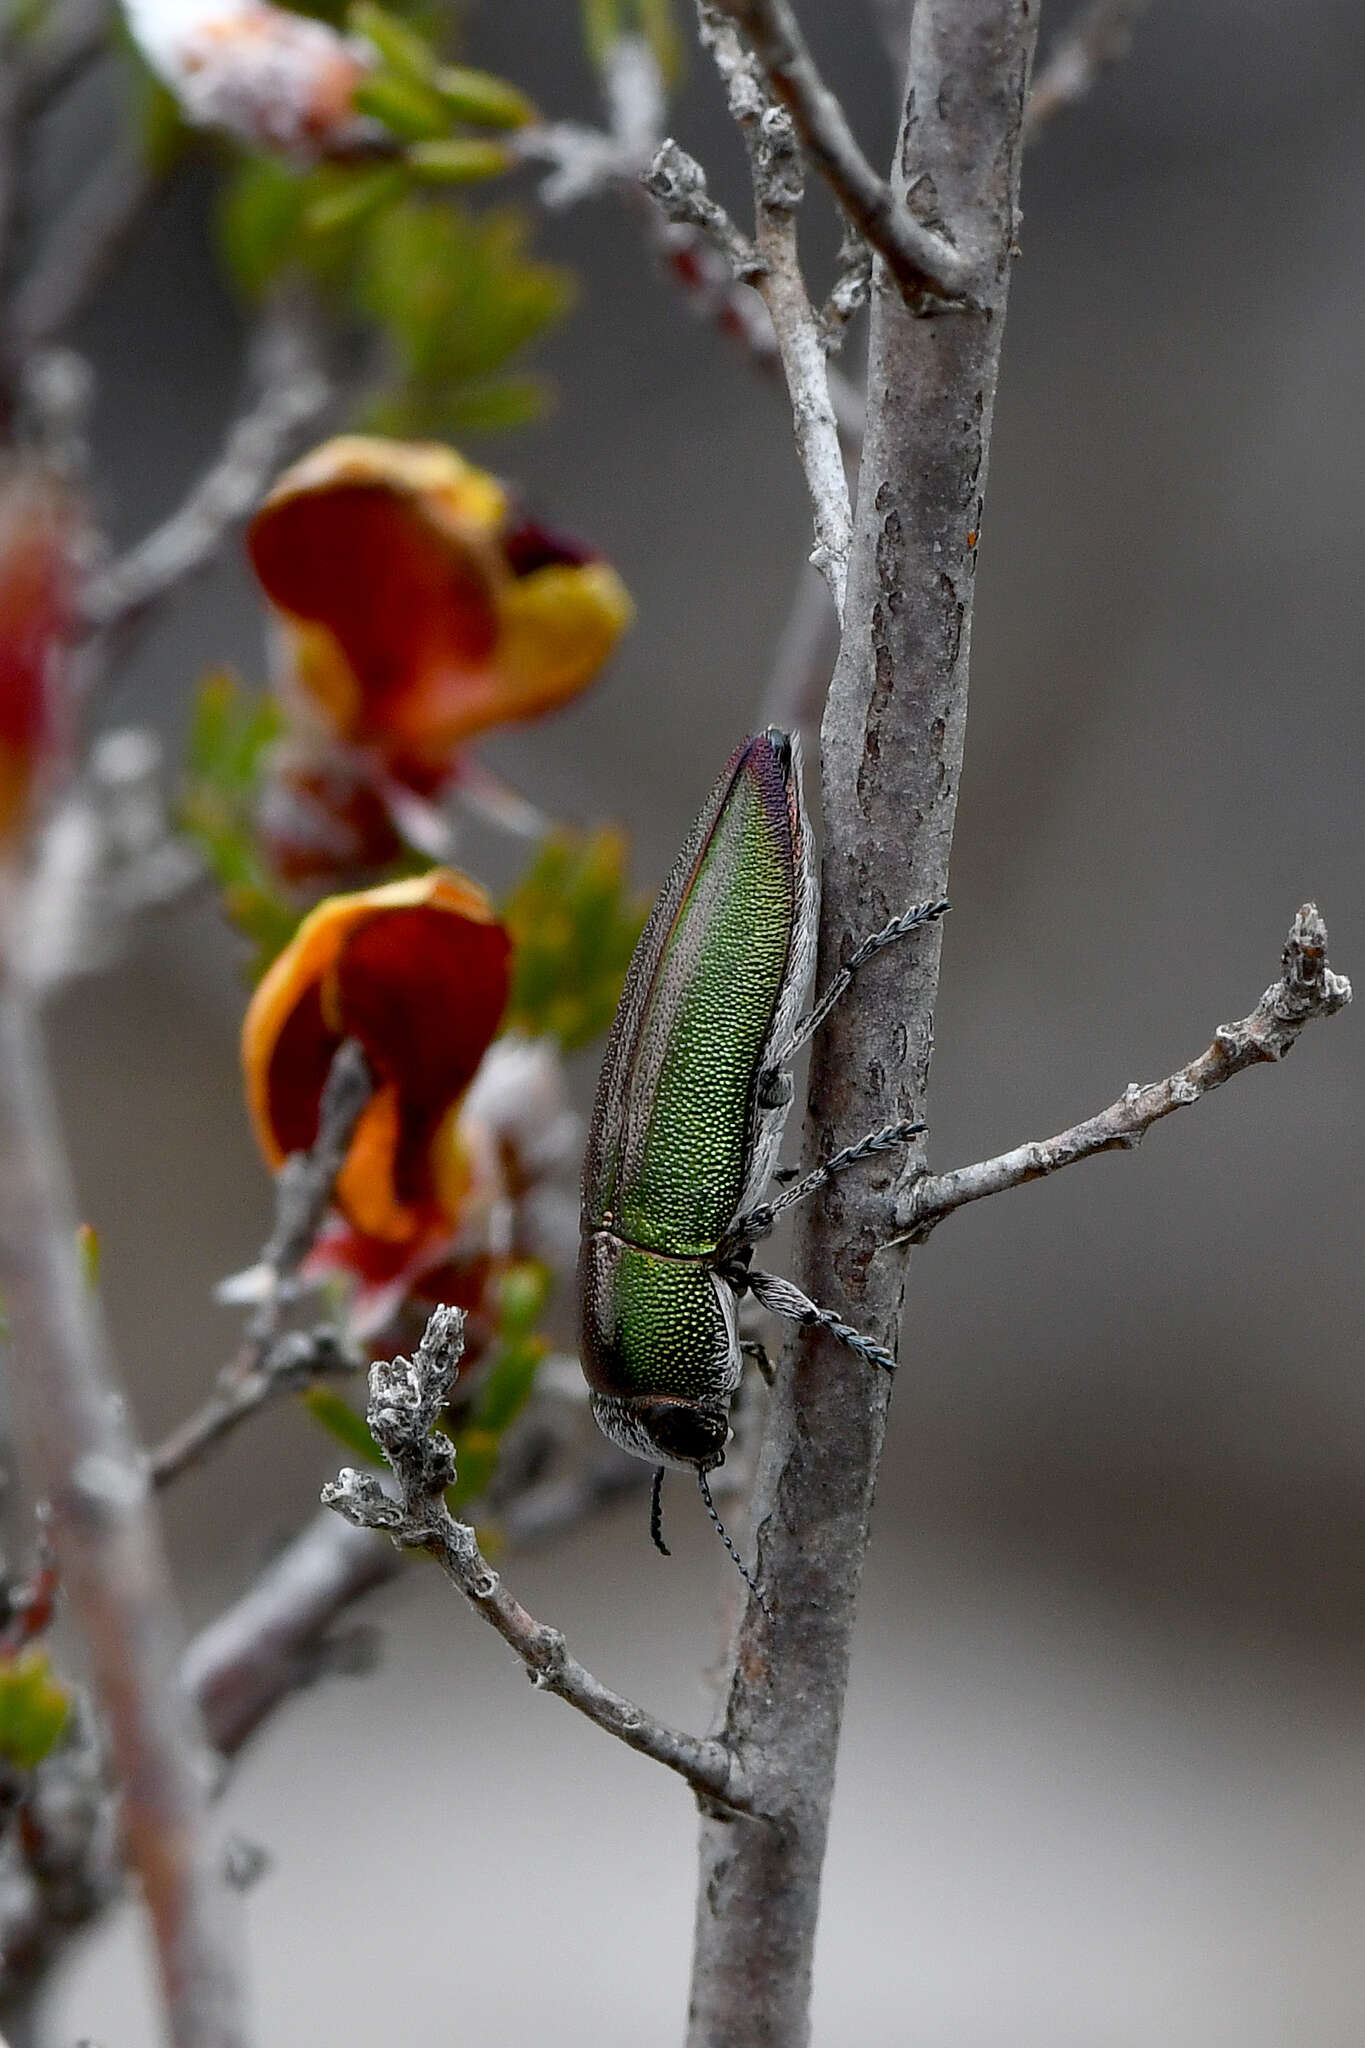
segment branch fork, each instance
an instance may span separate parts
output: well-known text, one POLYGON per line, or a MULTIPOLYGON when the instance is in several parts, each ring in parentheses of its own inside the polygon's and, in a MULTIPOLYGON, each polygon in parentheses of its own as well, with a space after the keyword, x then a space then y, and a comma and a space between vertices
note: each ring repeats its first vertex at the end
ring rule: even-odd
POLYGON ((701 0, 704 41, 713 39, 716 24, 722 19, 742 30, 770 89, 788 110, 804 148, 825 179, 847 217, 884 260, 909 303, 920 310, 967 302, 974 265, 947 237, 921 222, 870 164, 855 139, 840 102, 823 82, 787 0, 701 0))

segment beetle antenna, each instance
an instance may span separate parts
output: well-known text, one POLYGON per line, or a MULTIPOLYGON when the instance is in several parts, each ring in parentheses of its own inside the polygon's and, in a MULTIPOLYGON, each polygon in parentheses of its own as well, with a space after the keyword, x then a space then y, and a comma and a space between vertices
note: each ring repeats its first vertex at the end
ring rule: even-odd
POLYGON ((672 1555, 663 1537, 662 1516, 662 1487, 666 1469, 661 1465, 655 1469, 652 1486, 650 1520, 650 1535, 656 1550, 665 1557, 672 1555))
POLYGON ((771 1612, 756 1583, 740 1556, 721 1519, 713 1501, 705 1473, 698 1467, 698 1483, 703 1502, 724 1546, 735 1565, 743 1581, 764 1614, 771 1620, 771 1612))

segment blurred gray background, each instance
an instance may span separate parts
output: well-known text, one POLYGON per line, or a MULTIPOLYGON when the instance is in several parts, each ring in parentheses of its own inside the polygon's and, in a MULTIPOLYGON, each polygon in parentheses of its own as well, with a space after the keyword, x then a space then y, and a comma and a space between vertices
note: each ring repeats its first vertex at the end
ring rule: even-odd
MULTIPOLYGON (((818 2048, 1355 2048, 1365 2037, 1365 1380, 1361 1368, 1361 1020, 1349 1012, 1124 1155, 964 1212, 916 1258, 845 1745, 818 1965, 818 2048)), ((1191 1057, 1272 979, 1292 910, 1313 895, 1327 913, 1337 967, 1365 974, 1360 737, 1365 601, 1365 38, 1358 0, 1157 0, 1129 59, 1030 156, 979 578, 972 705, 931 1107, 934 1163, 948 1166, 1061 1127, 1191 1057)), ((262 2040, 627 2048, 679 2039, 691 1918, 693 1816, 680 1789, 528 1689, 502 1646, 418 1569, 386 1606, 383 1669, 295 1702, 247 1754, 224 1812, 275 1859, 246 1907, 262 2040)), ((783 405, 654 277, 630 219, 607 201, 550 223, 540 240, 581 272, 583 305, 546 351, 560 405, 521 437, 469 445, 622 567, 641 618, 607 678, 568 713, 489 744, 487 755, 551 811, 628 826, 640 883, 656 887, 721 757, 753 721, 808 531, 783 405)), ((256 1253, 269 1196, 241 1111, 234 1044, 243 998, 230 939, 202 906, 149 930, 120 970, 74 989, 53 1022, 84 1211, 102 1231, 107 1292, 144 1432, 154 1436, 190 1406, 234 1341, 210 1286, 256 1253)), ((239 396, 240 319, 214 279, 204 179, 156 213, 79 338, 100 365, 97 469, 112 528, 126 541, 171 507, 239 396)), ((651 1553, 638 1502, 515 1567, 518 1591, 612 1681, 694 1725, 705 1718, 726 1560, 679 1500, 671 1567, 651 1553)), ((309 1510, 336 1457, 287 1410, 247 1430, 167 1507, 187 1610, 205 1617, 309 1510)), ((213 660, 263 671, 260 611, 237 561, 195 588, 142 651, 107 710, 180 733, 191 681, 213 660)), ((46 2042, 140 2048, 156 2040, 135 1921, 121 1914, 81 1951, 49 2001, 46 2042)), ((470 55, 513 74, 554 114, 593 108, 572 0, 501 0, 470 11, 470 55)), ((889 137, 896 87, 861 5, 806 0, 803 17, 869 144, 889 137)), ((738 154, 705 63, 694 59, 674 127, 738 195, 738 154)), ((471 839, 469 865, 499 881, 508 851, 471 839)), ((1071 11, 1048 0, 1043 43, 1071 11)))

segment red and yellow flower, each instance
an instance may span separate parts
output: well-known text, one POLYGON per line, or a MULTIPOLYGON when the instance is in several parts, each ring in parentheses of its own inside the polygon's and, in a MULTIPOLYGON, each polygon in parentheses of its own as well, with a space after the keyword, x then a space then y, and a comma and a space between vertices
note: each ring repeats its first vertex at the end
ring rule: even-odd
POLYGON ((359 1245, 353 1265, 373 1264, 375 1278, 393 1279, 436 1257, 452 1238, 470 1187, 472 1167, 457 1130, 460 1103, 497 1029, 508 995, 510 944, 483 891, 466 877, 439 868, 424 876, 322 902, 305 920, 256 989, 244 1023, 242 1046, 249 1109, 259 1142, 272 1169, 316 1139, 322 1093, 334 1055, 345 1039, 359 1040, 376 1081, 335 1186, 335 1202, 359 1245))
POLYGON ((249 556, 280 627, 279 687, 291 721, 291 744, 281 753, 269 833, 285 873, 339 872, 337 848, 350 842, 362 856, 390 857, 407 832, 403 805, 433 800, 458 773, 460 749, 487 728, 547 712, 583 690, 609 657, 633 611, 616 571, 575 544, 518 519, 501 484, 445 446, 345 435, 315 450, 281 476, 248 529, 249 556), (301 814, 291 832, 282 795, 301 814))

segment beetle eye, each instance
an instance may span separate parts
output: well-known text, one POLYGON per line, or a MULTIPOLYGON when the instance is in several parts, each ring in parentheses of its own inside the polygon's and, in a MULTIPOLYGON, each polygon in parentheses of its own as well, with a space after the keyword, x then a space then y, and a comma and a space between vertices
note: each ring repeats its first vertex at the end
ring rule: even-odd
POLYGON ((724 1410, 676 1400, 639 1401, 636 1405, 637 1419, 661 1456, 675 1462, 695 1466, 704 1472, 722 1463, 729 1432, 728 1420, 724 1410))

